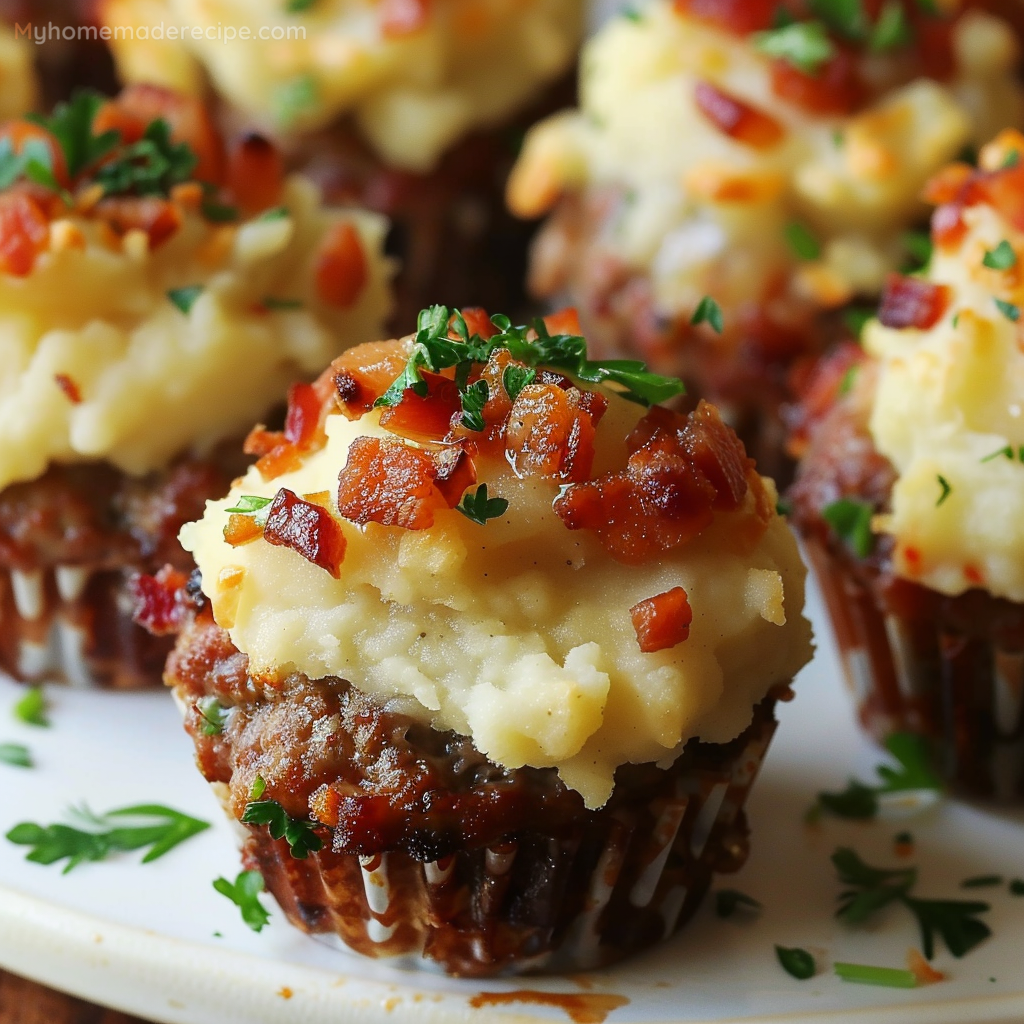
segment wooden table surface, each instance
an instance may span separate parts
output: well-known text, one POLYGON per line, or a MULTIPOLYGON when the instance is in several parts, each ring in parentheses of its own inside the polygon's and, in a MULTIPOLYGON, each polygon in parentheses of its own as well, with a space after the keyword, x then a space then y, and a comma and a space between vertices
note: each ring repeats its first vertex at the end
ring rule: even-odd
POLYGON ((51 990, 0 970, 0 1024, 146 1024, 137 1018, 115 1011, 95 1006, 78 999, 51 990))

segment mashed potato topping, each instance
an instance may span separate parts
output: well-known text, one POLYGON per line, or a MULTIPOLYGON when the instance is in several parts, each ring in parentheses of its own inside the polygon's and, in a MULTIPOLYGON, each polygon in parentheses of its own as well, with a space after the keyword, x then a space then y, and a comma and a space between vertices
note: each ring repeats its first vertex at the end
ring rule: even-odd
POLYGON ((583 0, 409 0, 322 0, 290 15, 281 0, 104 0, 103 16, 108 26, 134 25, 136 38, 111 40, 122 74, 130 80, 155 82, 177 88, 197 88, 201 83, 200 66, 231 103, 274 130, 288 134, 322 127, 344 113, 353 113, 366 137, 388 163, 418 171, 430 170, 450 144, 473 128, 492 125, 508 116, 569 67, 582 32, 583 0), (151 31, 160 24, 184 31, 173 40, 151 31), (224 30, 250 33, 249 39, 225 37, 224 30))
MULTIPOLYGON (((237 435, 282 398, 294 378, 315 375, 344 347, 375 335, 389 311, 388 264, 382 253, 386 222, 376 215, 323 207, 317 189, 303 178, 255 174, 275 154, 266 142, 231 155, 229 176, 244 181, 231 195, 187 176, 198 152, 203 157, 195 172, 221 179, 219 141, 206 133, 198 108, 167 93, 136 89, 98 108, 94 123, 119 123, 121 132, 131 132, 134 114, 143 111, 142 128, 150 123, 155 102, 210 147, 172 140, 110 151, 103 167, 71 169, 55 136, 34 125, 15 121, 4 130, 17 146, 35 145, 53 165, 56 189, 21 180, 0 194, 4 246, 0 255, 0 487, 40 476, 50 463, 106 460, 133 475, 161 468, 173 457, 189 450, 201 452, 226 437, 237 435), (160 180, 162 164, 142 157, 147 146, 162 147, 179 166, 177 185, 160 180), (256 200, 259 187, 270 209, 248 214, 223 202, 256 200)), ((59 114, 66 122, 92 115, 89 96, 59 114)))
MULTIPOLYGON (((838 307, 857 294, 879 291, 887 271, 902 262, 900 234, 922 211, 918 195, 927 177, 971 141, 979 142, 1024 117, 1024 98, 1013 73, 1018 54, 1011 28, 986 12, 968 11, 951 25, 950 70, 937 78, 908 76, 938 51, 923 36, 927 23, 904 29, 909 46, 874 43, 803 76, 787 60, 770 60, 750 33, 701 20, 684 12, 687 3, 655 0, 611 22, 584 50, 580 109, 551 118, 531 131, 509 187, 510 206, 522 216, 539 216, 567 194, 606 189, 619 196, 597 242, 616 260, 649 278, 658 310, 670 316, 691 315, 705 293, 713 295, 724 309, 727 328, 750 302, 776 303, 787 294, 825 308, 838 307), (855 77, 849 74, 851 60, 863 61, 855 77)), ((751 19, 768 4, 719 5, 751 19)), ((717 6, 692 4, 707 13, 717 6)))
POLYGON ((876 527, 895 536, 895 569, 902 575, 951 596, 976 586, 1016 602, 1024 601, 1024 358, 1020 312, 1024 305, 1024 225, 1020 213, 1024 199, 1024 170, 1004 166, 1024 157, 1024 137, 1007 131, 982 152, 981 173, 961 167, 935 183, 944 204, 936 218, 936 248, 926 281, 944 287, 941 313, 931 327, 898 329, 873 322, 865 329, 864 345, 880 362, 879 382, 870 424, 876 447, 891 460, 899 475, 893 491, 891 515, 876 517, 876 527))
MULTIPOLYGON (((571 517, 553 508, 563 495, 624 465, 627 437, 644 415, 643 409, 605 390, 609 405, 596 426, 594 466, 573 485, 562 475, 523 471, 528 459, 543 447, 543 419, 524 438, 519 427, 529 417, 513 405, 507 437, 517 436, 518 455, 480 442, 471 494, 486 482, 488 500, 506 500, 482 526, 453 507, 462 491, 411 528, 372 521, 359 526, 339 512, 339 493, 353 484, 340 474, 367 438, 395 442, 376 408, 359 416, 335 410, 325 417, 325 440, 294 465, 269 479, 255 466, 224 500, 209 502, 203 519, 182 529, 181 543, 195 555, 216 618, 250 660, 251 673, 276 678, 297 670, 313 678, 336 674, 368 692, 401 701, 403 709, 438 727, 466 734, 493 760, 508 767, 550 766, 593 807, 601 806, 611 793, 615 768, 624 762, 671 761, 690 737, 726 743, 748 726, 753 705, 774 685, 788 680, 810 657, 810 627, 802 615, 804 570, 787 524, 774 513, 774 488, 747 468, 749 484, 733 510, 715 512, 707 526, 686 539, 629 565, 610 553, 632 524, 619 517, 613 538, 588 529, 566 529, 571 517), (336 575, 286 545, 234 538, 229 511, 252 495, 272 499, 284 489, 306 497, 341 527, 344 553, 336 575), (650 653, 640 651, 640 630, 631 615, 638 603, 682 587, 693 615, 686 639, 650 653)), ((360 486, 379 471, 372 463, 358 472, 360 486)), ((503 396, 492 387, 492 403, 503 396)))

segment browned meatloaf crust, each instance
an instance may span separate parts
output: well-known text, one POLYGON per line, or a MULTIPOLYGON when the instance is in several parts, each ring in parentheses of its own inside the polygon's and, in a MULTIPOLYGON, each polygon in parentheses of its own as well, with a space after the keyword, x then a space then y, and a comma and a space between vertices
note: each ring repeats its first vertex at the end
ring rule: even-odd
POLYGON ((1018 699, 1024 685, 1024 607, 975 588, 952 598, 895 575, 891 563, 892 540, 888 535, 879 535, 867 558, 857 558, 822 518, 822 509, 842 497, 868 502, 876 511, 886 511, 895 477, 893 466, 874 448, 864 410, 848 398, 838 400, 810 427, 808 446, 790 494, 792 518, 805 539, 805 548, 816 570, 863 727, 880 741, 896 730, 923 733, 932 742, 938 769, 955 787, 970 795, 1011 799, 1024 797, 1024 715, 1018 699), (1005 698, 1016 693, 1017 712, 1005 698))
POLYGON ((53 466, 37 480, 10 485, 0 493, 0 668, 19 679, 31 680, 59 678, 75 684, 125 688, 158 685, 171 641, 153 637, 132 622, 128 582, 134 572, 154 572, 166 563, 188 572, 192 561, 176 541, 182 524, 202 515, 206 499, 224 492, 245 463, 227 447, 207 459, 184 458, 163 472, 136 479, 105 463, 53 466))
POLYGON ((276 800, 293 819, 313 818, 326 847, 303 861, 292 857, 284 840, 273 841, 266 827, 249 825, 244 854, 248 866, 258 868, 291 921, 305 931, 335 933, 349 946, 372 957, 422 953, 455 974, 485 975, 507 968, 541 970, 593 966, 615 960, 664 938, 693 914, 714 873, 739 869, 747 855, 747 830, 742 805, 774 729, 773 698, 758 705, 750 728, 729 745, 690 744, 670 769, 631 764, 619 769, 615 792, 604 809, 587 811, 578 793, 563 786, 553 769, 506 769, 491 762, 464 736, 427 727, 403 712, 398 702, 369 697, 339 678, 312 680, 297 673, 280 680, 253 679, 247 661, 204 609, 187 622, 168 664, 167 678, 186 707, 186 727, 196 743, 198 765, 208 780, 229 787, 228 810, 240 820, 257 776, 267 783, 262 799, 276 800), (223 732, 212 735, 195 702, 213 696, 229 711, 223 732))

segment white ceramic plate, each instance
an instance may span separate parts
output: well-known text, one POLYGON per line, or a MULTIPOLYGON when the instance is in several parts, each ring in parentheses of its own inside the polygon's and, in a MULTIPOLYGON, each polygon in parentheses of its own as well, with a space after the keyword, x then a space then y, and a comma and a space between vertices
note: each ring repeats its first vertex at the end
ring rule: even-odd
POLYGON ((15 723, 7 712, 20 690, 0 680, 0 740, 28 744, 38 764, 31 772, 0 765, 0 834, 19 821, 53 822, 67 805, 87 801, 97 812, 140 802, 162 802, 212 822, 215 827, 147 866, 135 854, 81 867, 69 874, 23 861, 24 849, 0 840, 0 966, 59 988, 168 1024, 270 1024, 274 1022, 472 1022, 529 1020, 635 1022, 757 1021, 927 1024, 1024 1021, 1024 901, 1005 889, 961 891, 959 882, 980 873, 1024 877, 1024 815, 1000 815, 951 802, 911 821, 852 824, 829 820, 812 829, 801 820, 817 789, 841 786, 851 772, 867 779, 880 756, 855 732, 816 594, 810 596, 823 650, 797 682, 798 699, 781 709, 781 726, 752 800, 753 854, 741 874, 720 881, 756 897, 766 908, 756 920, 717 919, 709 901, 675 941, 605 973, 568 978, 473 982, 393 969, 339 952, 288 927, 276 906, 270 926, 257 936, 244 927, 234 906, 211 888, 212 879, 239 871, 233 833, 192 763, 192 748, 169 694, 121 695, 50 689, 52 729, 35 729, 15 723), (832 917, 838 886, 828 857, 837 845, 853 845, 872 863, 892 863, 892 836, 907 827, 916 835, 922 895, 988 899, 994 936, 959 962, 943 952, 935 963, 951 977, 944 983, 908 992, 845 984, 830 974, 833 959, 903 967, 908 948, 919 944, 915 924, 903 909, 894 909, 870 930, 850 931, 832 917), (816 955, 821 974, 800 983, 782 972, 774 957, 774 944, 806 947, 816 955), (474 996, 518 991, 526 995, 508 1004, 473 1006, 474 996), (575 1006, 536 1003, 537 993, 571 995, 575 1006))

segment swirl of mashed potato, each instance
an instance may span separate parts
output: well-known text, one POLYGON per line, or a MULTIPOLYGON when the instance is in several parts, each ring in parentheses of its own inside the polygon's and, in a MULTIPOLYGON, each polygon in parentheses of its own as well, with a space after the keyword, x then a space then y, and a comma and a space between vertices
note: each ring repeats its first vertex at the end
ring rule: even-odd
POLYGON ((471 129, 499 124, 570 67, 583 30, 583 0, 385 0, 321 0, 292 14, 280 0, 104 0, 101 10, 122 75, 129 81, 147 81, 195 92, 202 84, 204 72, 228 101, 268 129, 286 135, 311 131, 351 112, 364 135, 387 163, 414 171, 429 171, 448 147, 471 129))
MULTIPOLYGON (((325 208, 314 185, 298 176, 282 179, 274 194, 277 207, 247 216, 211 202, 202 182, 191 179, 173 186, 166 196, 111 196, 85 175, 77 178, 66 198, 32 183, 18 182, 0 194, 0 216, 6 233, 0 276, 0 487, 40 476, 50 463, 105 460, 133 475, 159 469, 184 451, 201 453, 219 441, 239 434, 283 397, 291 380, 316 375, 340 350, 378 334, 390 308, 389 261, 382 255, 386 220, 360 211, 325 208), (323 285, 325 261, 338 256, 340 241, 351 272, 347 286, 333 293, 323 285)), ((126 94, 103 110, 123 111, 139 100, 181 103, 153 90, 126 94)), ((12 131, 46 133, 20 124, 12 131)))
MULTIPOLYGON (((592 194, 602 222, 586 226, 592 250, 606 254, 606 264, 647 279, 658 314, 689 319, 705 294, 714 296, 725 313, 726 334, 752 302, 781 325, 791 320, 786 304, 836 309, 858 294, 877 294, 887 273, 906 259, 899 236, 924 212, 918 195, 927 178, 971 141, 979 144, 1007 125, 1019 125, 1024 117, 1024 94, 1015 76, 1019 47, 1008 24, 980 10, 954 11, 947 19, 919 14, 913 4, 886 6, 900 28, 859 24, 856 39, 814 19, 772 29, 770 3, 706 5, 692 0, 655 0, 611 21, 584 50, 579 109, 555 116, 531 130, 509 186, 509 205, 522 216, 540 216, 566 197, 592 194), (714 11, 733 12, 736 25, 715 23, 714 11), (929 70, 940 52, 947 52, 949 66, 929 70)), ((535 291, 558 294, 575 272, 565 259, 573 229, 559 226, 556 217, 536 246, 532 273, 535 291)))
POLYGON ((649 415, 611 390, 582 391, 556 375, 505 394, 511 377, 493 355, 481 378, 490 381, 482 433, 453 427, 447 442, 431 441, 448 430, 453 376, 432 378, 426 401, 406 390, 397 409, 374 408, 368 377, 391 365, 393 377, 413 348, 408 339, 352 349, 320 379, 328 400, 320 439, 286 463, 257 463, 223 500, 209 502, 203 519, 182 529, 180 540, 196 559, 216 620, 248 657, 250 673, 272 681, 297 670, 312 678, 338 676, 436 727, 468 735, 486 756, 507 767, 551 767, 594 808, 606 803, 617 766, 627 762, 671 762, 690 738, 727 743, 749 725, 753 706, 810 660, 810 627, 802 615, 805 570, 786 522, 776 514, 774 485, 756 475, 739 442, 709 406, 687 418, 658 409, 649 415), (630 453, 663 466, 646 486, 622 474, 630 453), (451 477, 422 468, 455 452, 464 460, 451 477), (656 509, 669 508, 690 485, 698 488, 665 520, 656 509), (337 400, 339 394, 363 401, 357 410, 337 400), (588 526, 578 516, 597 506, 596 520, 588 526), (463 512, 475 494, 476 519, 463 512), (456 492, 436 493, 458 479, 456 492))
POLYGON ((945 594, 955 595, 976 587, 1016 602, 1024 602, 1024 358, 1021 315, 1024 304, 1024 168, 1024 136, 1008 130, 982 150, 979 172, 957 164, 938 177, 930 190, 941 205, 933 223, 934 256, 922 281, 896 282, 886 294, 879 320, 866 325, 863 345, 880 363, 869 428, 879 451, 891 461, 897 472, 889 514, 874 517, 874 527, 895 537, 894 566, 898 574, 945 594))

